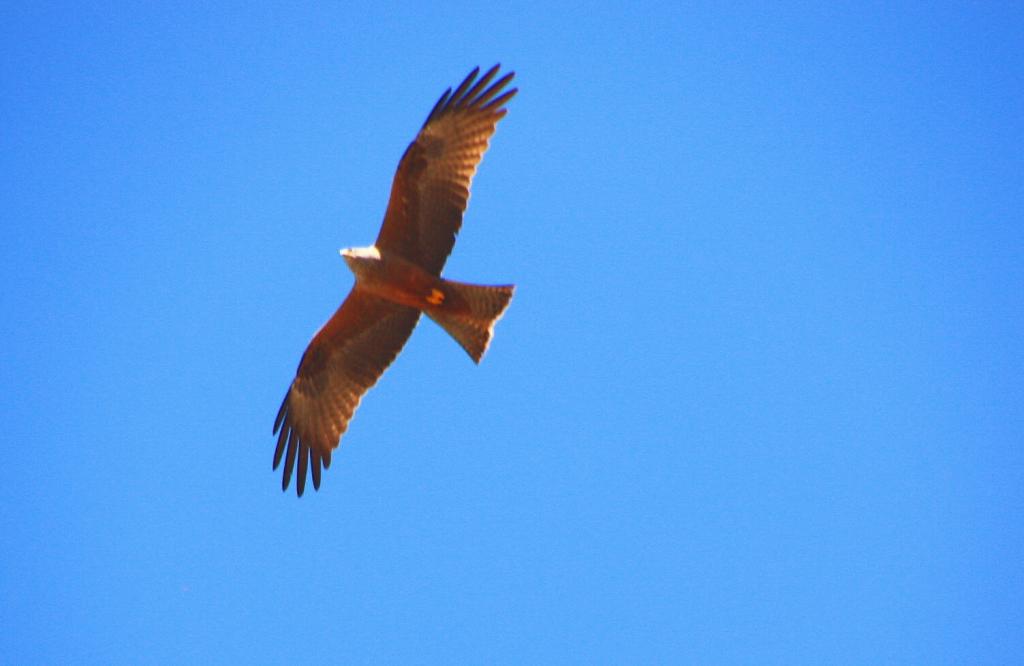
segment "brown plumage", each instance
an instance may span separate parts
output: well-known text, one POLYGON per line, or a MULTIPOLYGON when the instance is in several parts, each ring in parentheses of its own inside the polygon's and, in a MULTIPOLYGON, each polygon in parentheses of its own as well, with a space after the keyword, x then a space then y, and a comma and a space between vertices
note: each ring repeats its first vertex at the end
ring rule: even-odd
POLYGON ((274 470, 284 461, 282 489, 286 491, 294 469, 298 496, 304 493, 307 469, 311 471, 314 489, 319 489, 322 474, 363 395, 376 381, 399 353, 423 312, 445 328, 478 363, 493 336, 493 327, 510 302, 513 286, 477 286, 443 279, 440 274, 453 247, 467 205, 472 178, 500 119, 507 113, 504 104, 515 95, 518 89, 503 90, 514 75, 510 72, 491 84, 499 70, 498 64, 477 80, 479 69, 474 69, 454 91, 448 88, 435 105, 421 129, 400 160, 382 226, 374 246, 341 251, 357 280, 348 296, 328 322, 316 333, 303 355, 296 374, 276 418, 273 433, 278 436, 273 462, 274 470))

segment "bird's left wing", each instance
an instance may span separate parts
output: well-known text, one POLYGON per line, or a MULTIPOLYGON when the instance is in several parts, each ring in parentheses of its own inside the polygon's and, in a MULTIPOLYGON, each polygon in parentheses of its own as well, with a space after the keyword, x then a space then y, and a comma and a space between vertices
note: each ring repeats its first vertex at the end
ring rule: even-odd
POLYGON ((474 69, 452 93, 450 87, 437 102, 414 141, 410 144, 399 163, 382 227, 376 242, 377 247, 400 255, 434 275, 439 275, 453 247, 468 201, 471 182, 498 122, 507 113, 504 104, 516 94, 517 89, 503 90, 515 74, 510 72, 491 84, 500 67, 496 65, 477 80, 479 69, 474 69))
POLYGON ((316 334, 304 353, 293 381, 276 417, 273 433, 279 435, 273 459, 274 470, 284 458, 282 489, 286 491, 297 459, 296 491, 301 497, 305 487, 307 467, 311 468, 314 488, 319 489, 322 468, 329 468, 332 450, 336 447, 362 397, 376 382, 404 346, 419 318, 419 310, 390 302, 365 292, 357 284, 333 316, 316 334))

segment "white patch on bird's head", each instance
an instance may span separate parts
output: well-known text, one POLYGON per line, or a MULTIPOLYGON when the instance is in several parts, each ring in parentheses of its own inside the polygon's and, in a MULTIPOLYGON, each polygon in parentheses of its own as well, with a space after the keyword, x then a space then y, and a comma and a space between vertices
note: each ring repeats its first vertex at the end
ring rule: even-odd
POLYGON ((350 248, 345 248, 338 251, 343 258, 350 259, 371 259, 380 260, 380 255, 379 250, 374 245, 366 247, 350 248))

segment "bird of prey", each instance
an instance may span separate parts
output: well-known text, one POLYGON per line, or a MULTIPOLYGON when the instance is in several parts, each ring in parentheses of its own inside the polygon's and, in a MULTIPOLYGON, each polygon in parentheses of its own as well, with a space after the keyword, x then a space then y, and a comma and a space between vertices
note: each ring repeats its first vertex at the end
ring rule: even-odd
POLYGON ((510 303, 514 285, 480 286, 443 279, 440 274, 454 245, 468 201, 471 182, 497 124, 506 113, 505 104, 518 92, 516 88, 504 90, 515 74, 508 73, 494 81, 500 66, 496 65, 479 78, 477 67, 453 90, 445 90, 398 164, 380 233, 372 246, 339 251, 355 277, 355 284, 336 312, 315 334, 304 353, 275 420, 273 433, 278 436, 272 464, 275 471, 283 459, 282 491, 287 489, 297 461, 296 490, 299 497, 304 493, 307 471, 311 471, 314 489, 319 489, 322 469, 330 467, 331 457, 363 395, 374 385, 405 344, 423 312, 445 329, 478 364, 490 342, 495 324, 510 303))

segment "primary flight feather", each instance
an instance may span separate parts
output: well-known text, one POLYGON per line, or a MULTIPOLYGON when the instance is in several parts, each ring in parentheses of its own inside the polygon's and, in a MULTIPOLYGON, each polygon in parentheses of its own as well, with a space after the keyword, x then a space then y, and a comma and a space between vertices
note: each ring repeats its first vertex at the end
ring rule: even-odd
POLYGON ((509 304, 515 286, 480 286, 442 279, 441 272, 455 242, 468 201, 471 182, 497 124, 506 112, 504 105, 516 94, 517 89, 504 90, 515 74, 510 72, 494 81, 500 69, 497 64, 480 77, 475 68, 454 91, 449 87, 436 103, 416 137, 400 159, 381 229, 373 247, 344 249, 340 252, 356 278, 353 288, 333 316, 316 333, 304 353, 275 420, 273 432, 278 437, 273 460, 274 470, 283 462, 282 490, 286 490, 295 470, 297 495, 302 496, 309 470, 316 490, 320 488, 321 476, 364 393, 373 386, 400 351, 424 312, 458 341, 474 361, 478 363, 489 345, 495 324, 509 304))

